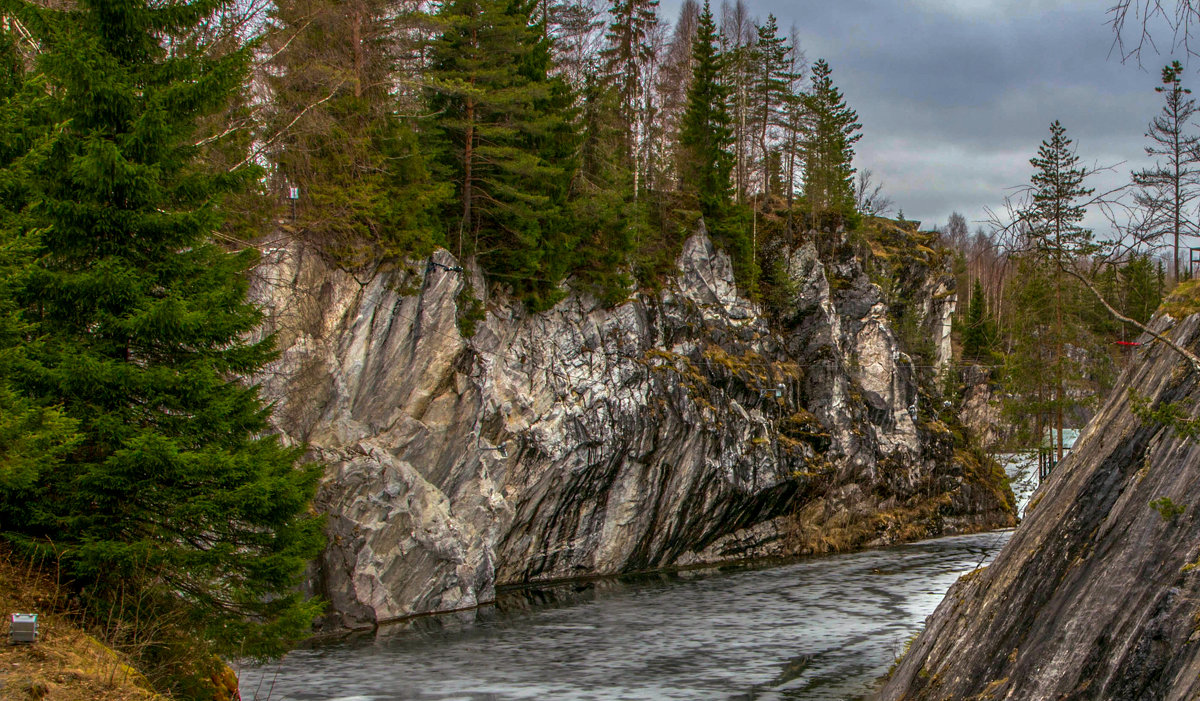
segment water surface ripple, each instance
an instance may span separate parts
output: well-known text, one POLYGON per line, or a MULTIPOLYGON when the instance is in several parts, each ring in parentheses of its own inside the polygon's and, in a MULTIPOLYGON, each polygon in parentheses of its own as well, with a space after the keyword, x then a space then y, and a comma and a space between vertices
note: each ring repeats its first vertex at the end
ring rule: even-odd
MULTIPOLYGON (((377 634, 318 644, 292 652, 278 664, 240 670, 243 700, 333 701, 564 699, 601 701, 623 699, 857 699, 868 693, 960 575, 988 562, 1010 536, 1009 530, 934 540, 867 552, 805 559, 775 566, 713 569, 619 580, 605 580, 503 593, 496 605, 466 613, 422 618, 380 630, 377 634)), ((1010 473, 1030 472, 1022 461, 1008 461, 1010 473)))

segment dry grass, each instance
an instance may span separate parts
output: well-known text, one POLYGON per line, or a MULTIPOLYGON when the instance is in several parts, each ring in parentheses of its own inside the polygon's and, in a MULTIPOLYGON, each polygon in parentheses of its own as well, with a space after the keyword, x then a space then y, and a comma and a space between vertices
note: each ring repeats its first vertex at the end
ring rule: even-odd
POLYGON ((28 563, 19 562, 0 546, 0 613, 3 617, 0 632, 0 701, 24 701, 42 699, 46 701, 90 701, 100 699, 116 701, 145 701, 164 698, 151 691, 144 677, 129 665, 127 659, 81 629, 64 610, 67 599, 65 590, 57 585, 51 576, 28 563), (39 642, 29 645, 9 645, 8 640, 8 623, 15 612, 38 613, 39 642))
POLYGON ((1159 311, 1168 314, 1177 319, 1181 319, 1195 313, 1200 312, 1200 278, 1181 282, 1163 301, 1159 311))
POLYGON ((794 515, 790 536, 793 551, 802 554, 827 554, 853 551, 873 546, 916 541, 940 534, 939 511, 950 503, 951 497, 948 493, 931 498, 915 498, 908 503, 882 511, 865 510, 853 513, 849 511, 833 509, 823 498, 807 504, 794 515))

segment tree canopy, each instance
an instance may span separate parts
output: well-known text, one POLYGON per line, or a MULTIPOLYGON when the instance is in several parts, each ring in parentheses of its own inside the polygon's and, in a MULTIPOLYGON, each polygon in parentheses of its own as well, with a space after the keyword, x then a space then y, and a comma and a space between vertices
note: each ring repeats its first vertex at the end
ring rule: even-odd
POLYGON ((247 269, 256 261, 252 251, 231 253, 213 244, 224 196, 247 190, 260 175, 259 168, 215 169, 199 159, 203 119, 226 109, 242 89, 250 51, 209 52, 187 46, 188 31, 221 6, 210 1, 164 4, 135 0, 105 0, 56 9, 14 0, 5 5, 39 43, 30 71, 6 86, 0 113, 6 125, 20 124, 22 137, 1 162, 0 187, 11 188, 0 223, 6 270, 0 296, 0 323, 3 327, 0 400, 18 408, 3 421, 21 424, 26 437, 8 444, 6 462, 15 479, 0 479, 0 519, 6 539, 35 556, 58 561, 98 614, 121 618, 123 596, 140 602, 140 612, 224 654, 255 656, 279 653, 307 631, 320 603, 306 600, 296 589, 305 567, 321 546, 320 520, 308 513, 319 466, 297 464, 301 448, 284 446, 268 429, 269 409, 246 379, 273 357, 272 339, 251 340, 261 314, 247 299, 247 269), (44 463, 21 462, 33 451, 50 455, 44 463))

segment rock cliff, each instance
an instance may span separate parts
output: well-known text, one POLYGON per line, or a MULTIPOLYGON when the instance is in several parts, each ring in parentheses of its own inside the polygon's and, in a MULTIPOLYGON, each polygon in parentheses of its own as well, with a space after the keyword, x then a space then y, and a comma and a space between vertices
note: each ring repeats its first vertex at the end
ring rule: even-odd
MULTIPOLYGON (((1180 437, 1174 428, 1137 417, 1130 391, 1159 409, 1174 403, 1194 417, 1200 400, 1200 377, 1161 344, 1146 345, 1123 373, 1103 407, 1083 431, 1072 450, 1032 498, 1024 521, 991 566, 962 577, 929 620, 881 694, 884 699, 1191 699, 1200 697, 1200 532, 1200 441, 1180 437)), ((1154 322, 1192 350, 1200 341, 1200 315, 1178 323, 1164 315, 1154 322)))
MULTIPOLYGON (((660 293, 639 293, 613 309, 574 293, 545 313, 531 314, 501 295, 486 300, 486 315, 464 336, 464 289, 485 290, 483 281, 441 250, 421 269, 355 277, 296 244, 266 251, 252 287, 283 353, 260 380, 284 439, 306 443, 327 468, 316 505, 327 514, 328 547, 313 573, 313 588, 331 601, 336 624, 358 626, 410 615, 470 607, 494 598, 495 586, 854 547, 1010 523, 1011 497, 998 474, 981 466, 939 418, 940 401, 917 381, 919 371, 898 342, 880 294, 852 255, 822 260, 811 242, 785 254, 796 293, 785 311, 787 332, 773 331, 758 307, 738 294, 729 259, 701 232, 685 242, 676 275, 660 293)), ((929 329, 946 329, 953 302, 946 296, 914 310, 929 329)), ((948 277, 939 271, 916 285, 937 289, 948 277)))

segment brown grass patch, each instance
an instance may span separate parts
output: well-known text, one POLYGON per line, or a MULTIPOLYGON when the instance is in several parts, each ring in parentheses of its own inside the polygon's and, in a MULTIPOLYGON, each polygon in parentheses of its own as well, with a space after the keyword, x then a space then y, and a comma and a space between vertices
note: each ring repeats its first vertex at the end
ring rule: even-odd
POLYGON ((164 698, 151 691, 144 677, 130 665, 127 657, 108 647, 82 629, 66 611, 67 591, 47 573, 27 562, 21 563, 0 545, 0 634, 0 700, 7 701, 92 701, 98 699, 117 701, 146 701, 164 698), (12 613, 38 613, 39 641, 33 644, 11 646, 8 642, 8 627, 12 613))

